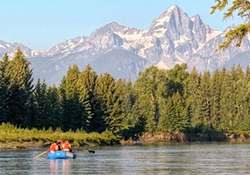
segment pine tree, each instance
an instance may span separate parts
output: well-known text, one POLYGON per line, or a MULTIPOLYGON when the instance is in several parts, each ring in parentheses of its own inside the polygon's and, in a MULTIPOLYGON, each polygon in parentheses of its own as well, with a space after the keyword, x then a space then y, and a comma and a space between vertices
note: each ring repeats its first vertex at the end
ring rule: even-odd
POLYGON ((78 77, 80 72, 77 65, 73 65, 73 67, 69 66, 69 68, 66 76, 64 76, 62 81, 60 85, 60 92, 62 108, 63 118, 63 127, 62 125, 63 130, 67 131, 70 129, 74 130, 82 128, 81 127, 81 126, 83 110, 80 104, 79 99, 79 92, 77 88, 78 77))
POLYGON ((21 126, 26 127, 29 122, 29 118, 31 96, 33 87, 32 82, 33 81, 32 76, 32 69, 29 69, 30 62, 27 60, 19 48, 16 52, 14 58, 10 62, 8 66, 6 74, 10 81, 9 94, 9 99, 8 105, 9 111, 7 120, 13 123, 13 124, 21 126))
POLYGON ((142 116, 144 116, 146 120, 146 130, 149 131, 154 131, 157 129, 159 120, 161 116, 160 111, 161 105, 165 105, 165 100, 169 94, 170 93, 167 88, 168 79, 167 76, 166 71, 162 70, 160 70, 153 66, 149 68, 144 72, 139 73, 139 76, 135 83, 134 87, 138 93, 138 98, 136 104, 138 109, 140 109, 140 114, 137 115, 142 116))
POLYGON ((211 83, 210 72, 206 71, 201 78, 199 97, 198 100, 199 114, 202 118, 202 127, 203 131, 211 130, 212 129, 211 118, 211 92, 210 85, 211 83))
POLYGON ((133 102, 131 98, 133 98, 131 93, 129 90, 131 84, 127 83, 126 82, 124 79, 118 79, 116 82, 116 87, 115 91, 114 96, 116 96, 116 104, 118 109, 116 110, 118 111, 116 115, 117 115, 113 123, 113 127, 115 131, 115 133, 120 135, 124 132, 122 131, 128 127, 127 124, 126 119, 131 116, 129 116, 128 113, 131 112, 132 108, 133 102))
POLYGON ((46 97, 47 86, 44 79, 42 83, 41 84, 40 79, 38 79, 37 83, 35 86, 35 88, 33 94, 34 103, 37 115, 34 119, 35 120, 34 125, 35 128, 39 129, 46 128, 48 129, 49 127, 49 122, 48 120, 50 116, 50 112, 51 112, 49 108, 48 107, 48 101, 46 97))
POLYGON ((7 54, 6 52, 3 58, 1 62, 0 60, 0 123, 5 122, 7 122, 7 118, 8 110, 9 109, 7 103, 8 105, 8 92, 9 82, 9 78, 6 73, 9 63, 9 59, 7 54))
POLYGON ((97 131, 99 127, 98 122, 98 118, 99 116, 96 111, 98 111, 98 108, 97 110, 95 109, 96 103, 95 92, 96 80, 98 76, 97 76, 96 72, 94 72, 90 66, 91 65, 87 65, 85 69, 79 75, 78 84, 77 82, 79 93, 79 97, 80 103, 82 106, 84 114, 83 115, 82 126, 85 131, 97 131))
POLYGON ((195 129, 196 131, 194 132, 198 132, 197 129, 200 130, 201 130, 202 124, 202 118, 199 114, 198 99, 200 95, 200 82, 201 76, 194 67, 192 71, 188 76, 184 83, 185 90, 184 97, 186 100, 186 112, 190 125, 190 129, 195 129))
POLYGON ((242 130, 249 131, 250 129, 250 69, 249 65, 248 65, 245 72, 244 81, 245 82, 242 88, 241 89, 242 92, 244 96, 243 97, 243 110, 244 110, 243 114, 244 118, 241 125, 242 130))
POLYGON ((33 87, 32 82, 33 82, 32 75, 32 69, 29 68, 30 64, 30 63, 19 48, 18 48, 12 61, 10 62, 9 67, 10 67, 8 73, 8 74, 10 78, 10 84, 13 85, 17 85, 26 92, 30 94, 33 87))
POLYGON ((234 128, 236 129, 240 129, 241 131, 245 115, 244 112, 244 103, 245 105, 244 99, 245 91, 241 89, 243 89, 243 87, 246 87, 247 83, 244 79, 245 76, 243 70, 239 64, 236 68, 232 67, 231 72, 232 77, 234 81, 234 92, 233 92, 235 95, 235 103, 234 124, 234 128))
POLYGON ((220 111, 220 107, 222 88, 222 81, 220 73, 218 69, 217 68, 213 74, 211 81, 211 120, 212 128, 216 130, 218 129, 220 123, 221 117, 220 111))
POLYGON ((121 82, 121 86, 123 86, 123 98, 121 107, 123 108, 124 122, 122 130, 122 137, 125 139, 134 138, 132 139, 137 139, 142 132, 144 132, 145 126, 145 122, 143 116, 140 116, 138 110, 137 112, 136 102, 138 97, 136 92, 131 81, 129 79, 128 82, 121 82))
POLYGON ((60 96, 58 88, 54 85, 53 85, 48 88, 47 89, 46 94, 46 98, 48 103, 47 108, 48 108, 47 111, 49 111, 49 118, 47 119, 48 121, 48 127, 52 127, 53 129, 62 128, 63 124, 63 120, 62 109, 60 100, 60 96))
POLYGON ((183 84, 186 79, 187 78, 189 73, 186 71, 187 67, 187 64, 180 64, 182 65, 177 64, 174 68, 167 71, 167 75, 169 80, 168 87, 169 90, 168 91, 170 96, 178 91, 181 94, 185 93, 184 92, 184 84, 183 84))
POLYGON ((120 90, 116 83, 115 79, 110 75, 110 74, 106 73, 99 76, 96 83, 96 89, 95 91, 99 102, 100 108, 101 109, 100 114, 102 118, 105 123, 101 126, 100 130, 107 130, 111 131, 115 134, 118 134, 120 131, 120 125, 123 119, 122 112, 122 108, 121 110, 120 106, 122 102, 122 98, 120 95, 120 90))
POLYGON ((161 125, 161 130, 164 131, 170 132, 170 133, 174 131, 180 132, 184 132, 188 126, 188 119, 186 115, 185 104, 185 103, 179 92, 177 92, 170 97, 169 97, 168 101, 166 105, 165 112, 164 111, 165 116, 163 118, 162 116, 161 125))
POLYGON ((223 68, 221 74, 223 79, 222 84, 222 88, 223 90, 221 96, 221 103, 220 101, 221 106, 220 108, 221 120, 219 129, 220 131, 229 132, 227 131, 233 129, 235 105, 234 88, 234 82, 232 77, 228 71, 227 72, 225 68, 223 68))

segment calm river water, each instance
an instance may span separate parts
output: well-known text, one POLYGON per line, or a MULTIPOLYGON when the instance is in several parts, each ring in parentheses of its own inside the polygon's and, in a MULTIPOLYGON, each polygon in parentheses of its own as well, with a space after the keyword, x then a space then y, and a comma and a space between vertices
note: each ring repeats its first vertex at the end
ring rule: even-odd
POLYGON ((179 174, 228 174, 250 174, 250 144, 209 143, 194 143, 190 144, 175 144, 153 145, 121 146, 95 148, 95 154, 93 154, 78 150, 76 151, 77 158, 73 160, 48 160, 46 154, 36 159, 32 159, 33 155, 34 157, 45 150, 22 150, 18 151, 8 150, 0 150, 0 174, 7 175, 78 175, 89 174, 124 175, 122 174, 130 175, 145 174, 152 175, 163 174, 161 175, 172 174, 170 175, 179 174))

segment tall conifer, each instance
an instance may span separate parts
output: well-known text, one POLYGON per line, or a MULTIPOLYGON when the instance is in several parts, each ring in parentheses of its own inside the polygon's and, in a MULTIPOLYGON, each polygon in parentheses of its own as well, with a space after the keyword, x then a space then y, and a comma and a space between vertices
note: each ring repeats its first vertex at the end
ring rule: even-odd
POLYGON ((3 122, 7 122, 7 116, 9 108, 8 105, 8 101, 9 97, 8 96, 9 78, 7 75, 7 69, 10 61, 9 60, 7 53, 6 52, 1 62, 1 59, 0 61, 0 125, 3 122))
POLYGON ((66 131, 70 129, 75 130, 79 128, 80 130, 81 126, 83 109, 82 108, 79 101, 79 92, 77 88, 78 77, 80 72, 77 65, 73 65, 73 67, 69 66, 69 68, 66 76, 64 76, 60 86, 61 101, 63 110, 63 119, 64 119, 62 128, 66 131))
POLYGON ((122 110, 120 106, 122 102, 122 98, 120 95, 120 89, 117 87, 115 79, 109 74, 108 73, 104 73, 98 77, 96 87, 96 92, 97 98, 99 102, 100 108, 101 109, 100 114, 101 115, 104 122, 100 129, 104 130, 103 131, 107 129, 107 130, 111 131, 115 134, 117 134, 120 130, 120 125, 122 121, 122 110))
POLYGON ((10 99, 9 104, 8 103, 9 109, 8 120, 14 124, 17 125, 26 127, 29 122, 29 116, 31 104, 30 105, 31 100, 31 96, 33 87, 32 80, 33 82, 32 75, 32 69, 29 68, 30 62, 26 59, 24 55, 21 51, 20 48, 18 48, 13 59, 9 63, 7 71, 7 75, 10 79, 9 95, 10 99))
POLYGON ((82 126, 85 131, 97 131, 99 127, 95 124, 98 123, 98 119, 99 115, 97 113, 98 110, 95 110, 96 104, 95 90, 97 75, 95 71, 94 72, 90 66, 91 65, 87 65, 85 69, 79 74, 78 84, 77 84, 79 92, 79 101, 82 106, 84 114, 83 112, 83 115, 82 126))
POLYGON ((197 132, 196 128, 197 129, 200 130, 202 125, 202 118, 199 114, 198 99, 200 95, 200 83, 201 75, 199 74, 198 73, 195 67, 194 67, 192 71, 184 82, 185 91, 184 96, 186 100, 186 113, 190 124, 190 128, 192 128, 196 130, 195 132, 197 132))
POLYGON ((161 105, 165 105, 165 100, 169 94, 170 93, 167 88, 168 79, 167 76, 166 71, 162 70, 159 70, 157 67, 153 66, 144 71, 144 72, 139 73, 139 76, 135 83, 134 87, 138 93, 138 98, 136 104, 138 109, 140 109, 140 114, 137 115, 142 116, 144 116, 146 120, 146 129, 149 131, 153 131, 157 129, 159 120, 161 116, 160 111, 161 105))

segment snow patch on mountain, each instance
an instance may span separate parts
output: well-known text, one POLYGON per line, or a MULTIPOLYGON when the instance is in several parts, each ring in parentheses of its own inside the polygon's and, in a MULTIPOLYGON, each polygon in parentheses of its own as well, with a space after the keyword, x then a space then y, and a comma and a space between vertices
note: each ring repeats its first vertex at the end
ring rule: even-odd
POLYGON ((88 63, 98 74, 107 72, 117 78, 123 78, 135 81, 139 72, 144 70, 151 65, 155 65, 163 69, 171 69, 177 64, 188 63, 188 69, 192 70, 194 66, 199 71, 203 71, 208 70, 212 71, 225 65, 231 65, 229 62, 234 63, 238 61, 243 63, 242 59, 237 59, 238 55, 244 58, 248 55, 243 53, 250 53, 250 34, 244 39, 240 48, 231 46, 222 53, 224 54, 213 52, 223 40, 223 36, 228 29, 235 27, 232 25, 222 32, 217 30, 211 29, 207 23, 205 25, 198 14, 190 17, 175 4, 158 16, 160 17, 154 19, 148 29, 141 30, 120 25, 116 22, 112 22, 94 30, 89 37, 78 37, 68 40, 57 45, 46 51, 33 50, 19 43, 12 44, 0 40, 0 55, 2 58, 6 51, 11 59, 19 46, 23 52, 30 61, 34 74, 34 79, 45 79, 48 84, 54 84, 58 85, 68 69, 69 65, 77 64, 82 71, 88 63))

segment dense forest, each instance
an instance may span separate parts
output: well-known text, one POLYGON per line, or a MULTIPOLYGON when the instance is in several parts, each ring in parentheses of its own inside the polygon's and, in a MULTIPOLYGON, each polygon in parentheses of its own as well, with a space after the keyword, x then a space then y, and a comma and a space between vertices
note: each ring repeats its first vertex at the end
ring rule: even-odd
POLYGON ((111 132, 115 135, 125 139, 138 137, 142 132, 165 132, 204 133, 216 131, 220 132, 239 131, 250 131, 250 70, 249 66, 245 71, 239 66, 234 66, 229 70, 223 69, 217 70, 212 73, 208 71, 201 73, 197 72, 195 68, 190 72, 187 72, 187 64, 177 65, 171 70, 162 70, 153 66, 140 73, 138 79, 133 83, 129 80, 119 79, 117 80, 109 74, 105 73, 98 75, 88 64, 83 71, 79 70, 77 65, 69 66, 67 74, 63 77, 59 86, 57 88, 55 85, 48 87, 45 80, 37 80, 35 83, 32 78, 32 69, 29 68, 30 63, 19 48, 15 54, 14 58, 10 60, 6 53, 0 62, 0 123, 10 123, 16 126, 24 128, 50 129, 55 130, 59 128, 64 131, 71 131, 96 132, 101 133, 105 131, 111 132))

